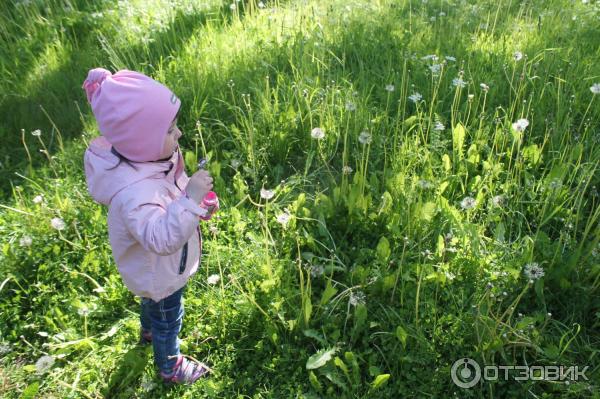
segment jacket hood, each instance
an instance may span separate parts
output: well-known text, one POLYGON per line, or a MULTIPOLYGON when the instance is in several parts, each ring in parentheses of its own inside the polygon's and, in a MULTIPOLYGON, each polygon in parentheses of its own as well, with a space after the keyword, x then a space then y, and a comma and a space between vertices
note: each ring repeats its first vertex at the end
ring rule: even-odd
POLYGON ((84 166, 88 189, 89 193, 95 201, 105 205, 109 205, 113 197, 122 190, 142 180, 150 178, 164 178, 166 174, 172 169, 174 164, 178 162, 182 165, 182 158, 179 149, 174 153, 170 159, 165 161, 145 162, 131 162, 136 168, 136 170, 123 161, 115 167, 119 162, 119 158, 111 152, 111 145, 104 136, 99 136, 92 140, 84 155, 84 166))

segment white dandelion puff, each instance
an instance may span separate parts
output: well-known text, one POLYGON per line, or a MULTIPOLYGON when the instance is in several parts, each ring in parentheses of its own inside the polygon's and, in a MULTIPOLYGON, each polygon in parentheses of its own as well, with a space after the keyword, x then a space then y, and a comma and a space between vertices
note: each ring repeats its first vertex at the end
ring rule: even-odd
POLYGON ((389 84, 385 86, 385 90, 389 92, 393 92, 395 90, 395 86, 391 84, 389 84))
POLYGON ((425 189, 430 189, 434 187, 434 185, 430 182, 429 181, 424 179, 420 179, 417 183, 420 188, 425 189))
POLYGON ((289 213, 285 212, 283 212, 276 217, 277 222, 284 226, 286 226, 289 221, 291 217, 291 216, 289 213))
POLYGON ((258 3, 258 7, 261 9, 265 8, 265 6, 264 2, 261 1, 258 3))
POLYGON ((544 270, 539 265, 537 262, 531 262, 533 263, 529 263, 524 266, 524 273, 527 278, 531 281, 532 280, 536 280, 544 276, 545 274, 544 270))
POLYGON ((349 301, 350 305, 355 306, 359 305, 360 304, 365 304, 365 294, 361 291, 352 291, 350 295, 349 301))
POLYGON ((343 174, 351 174, 353 170, 352 167, 345 165, 342 169, 343 174))
POLYGON ((233 10, 235 10, 237 7, 235 3, 231 3, 230 5, 230 9, 233 10))
POLYGON ((39 136, 37 137, 41 136, 41 130, 39 129, 37 129, 33 131, 30 133, 34 136, 39 136))
POLYGON ((512 124, 513 129, 519 132, 523 132, 529 125, 529 121, 527 119, 523 118, 518 120, 512 124))
POLYGON ((452 82, 453 86, 461 88, 464 88, 467 84, 468 83, 461 78, 462 77, 456 77, 458 78, 454 78, 452 82))
POLYGON ((233 159, 231 162, 231 166, 235 169, 236 169, 241 165, 241 161, 237 159, 233 159))
POLYGON ((500 195, 497 195, 492 198, 492 205, 495 207, 502 207, 504 203, 504 196, 500 195))
POLYGON ((55 358, 51 356, 46 355, 41 357, 37 360, 35 365, 37 373, 42 374, 46 373, 54 364, 55 360, 55 358))
POLYGON ((422 99, 422 95, 420 93, 416 92, 407 98, 414 103, 418 103, 422 99))
POLYGON ((220 276, 217 274, 211 274, 207 279, 207 284, 212 285, 216 285, 220 280, 220 276))
POLYGON ((442 65, 440 64, 432 64, 429 68, 431 72, 433 75, 437 75, 440 73, 442 65))
POLYGON ((489 87, 488 85, 484 83, 480 83, 480 85, 481 89, 485 92, 488 92, 489 91, 489 87))
POLYGON ((269 200, 269 199, 273 198, 274 194, 274 191, 272 190, 268 190, 263 188, 260 190, 260 194, 261 198, 269 200))
POLYGON ((319 127, 316 127, 311 130, 311 137, 318 140, 323 139, 325 136, 325 134, 323 130, 319 127))
POLYGON ((456 58, 452 56, 445 56, 445 58, 448 62, 449 61, 455 62, 456 60, 456 58))
POLYGON ((594 95, 599 94, 600 94, 600 83, 594 83, 590 88, 590 90, 594 95))
POLYGON ((476 201, 474 198, 467 196, 461 201, 460 205, 462 209, 467 210, 474 208, 476 205, 476 201))
POLYGON ((513 55, 513 59, 518 62, 519 61, 523 58, 523 56, 522 52, 518 51, 515 51, 513 55))
POLYGON ((32 245, 32 238, 29 236, 23 236, 19 241, 19 245, 22 247, 28 247, 32 245))
POLYGON ((359 136, 358 139, 359 142, 364 145, 367 144, 371 143, 372 139, 372 136, 366 131, 362 131, 359 136))
POLYGON ((43 197, 42 195, 38 195, 33 198, 33 202, 37 204, 42 202, 43 201, 43 197))
POLYGON ((347 103, 346 101, 345 109, 348 111, 352 112, 356 110, 356 105, 352 102, 348 101, 347 103))
POLYGON ((51 221, 51 225, 54 229, 59 230, 59 231, 64 229, 66 226, 64 221, 60 218, 53 218, 51 221))

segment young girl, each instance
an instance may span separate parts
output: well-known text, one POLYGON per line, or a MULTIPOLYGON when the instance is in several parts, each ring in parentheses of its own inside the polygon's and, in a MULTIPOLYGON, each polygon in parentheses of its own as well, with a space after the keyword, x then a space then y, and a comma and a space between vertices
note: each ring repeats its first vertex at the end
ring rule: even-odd
POLYGON ((190 360, 180 353, 178 336, 184 313, 182 297, 186 283, 199 267, 202 248, 202 241, 199 225, 200 216, 208 216, 211 212, 198 205, 212 188, 212 179, 204 169, 187 178, 178 140, 182 133, 176 124, 181 101, 167 87, 138 72, 122 70, 114 74, 102 68, 90 70, 83 85, 102 135, 92 140, 84 156, 86 178, 90 194, 98 202, 108 206, 108 221, 109 239, 118 269, 128 289, 141 298, 141 343, 152 343, 155 362, 164 381, 179 383, 192 383, 212 370, 205 364, 190 360))

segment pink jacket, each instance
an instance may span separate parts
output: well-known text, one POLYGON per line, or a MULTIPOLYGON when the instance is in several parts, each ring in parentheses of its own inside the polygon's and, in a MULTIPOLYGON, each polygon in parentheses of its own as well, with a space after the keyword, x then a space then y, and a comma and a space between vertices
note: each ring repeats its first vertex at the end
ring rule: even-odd
POLYGON ((131 163, 139 170, 135 170, 124 162, 112 170, 106 170, 118 164, 118 157, 110 151, 112 145, 101 135, 91 142, 84 156, 85 173, 89 192, 96 201, 108 206, 108 234, 115 261, 126 286, 136 295, 151 298, 155 301, 165 298, 183 286, 199 266, 202 249, 202 241, 198 218, 208 212, 181 193, 189 180, 184 170, 183 159, 179 150, 167 161, 131 163))

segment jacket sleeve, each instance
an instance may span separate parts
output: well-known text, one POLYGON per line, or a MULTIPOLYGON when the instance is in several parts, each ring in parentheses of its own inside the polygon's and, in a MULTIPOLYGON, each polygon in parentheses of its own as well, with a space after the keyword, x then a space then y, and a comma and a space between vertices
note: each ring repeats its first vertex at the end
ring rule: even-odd
POLYGON ((172 254, 179 250, 190 238, 198 226, 199 216, 203 216, 208 212, 189 198, 184 196, 170 203, 166 208, 159 204, 153 203, 146 203, 134 205, 123 204, 121 208, 122 218, 128 230, 140 244, 147 250, 163 256, 172 254))

